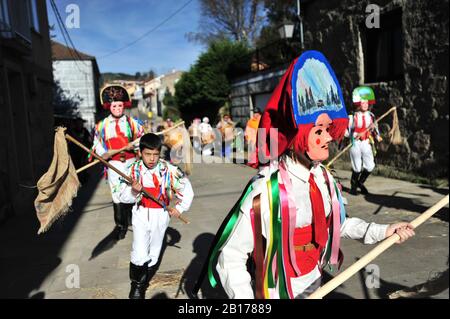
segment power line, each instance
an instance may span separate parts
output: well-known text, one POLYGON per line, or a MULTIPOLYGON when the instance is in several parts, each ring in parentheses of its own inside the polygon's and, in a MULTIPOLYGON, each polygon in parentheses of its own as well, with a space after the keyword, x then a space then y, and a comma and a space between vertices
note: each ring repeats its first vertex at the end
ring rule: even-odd
POLYGON ((151 29, 133 41, 124 46, 102 56, 98 58, 100 59, 105 58, 117 53, 133 45, 156 30, 172 18, 190 4, 193 0, 189 0, 182 6, 173 13, 171 15, 156 26, 151 29))
POLYGON ((69 41, 71 45, 74 50, 74 52, 77 56, 80 61, 82 59, 75 47, 75 46, 70 36, 69 32, 68 32, 61 16, 54 0, 51 0, 55 9, 55 13, 60 22, 60 24, 63 28, 62 32, 66 34, 69 41))
POLYGON ((75 46, 67 30, 54 0, 50 0, 50 3, 52 7, 54 13, 60 30, 69 53, 72 57, 74 61, 75 65, 80 72, 86 75, 89 75, 85 71, 81 70, 78 64, 78 60, 80 63, 82 59, 75 47, 75 46))

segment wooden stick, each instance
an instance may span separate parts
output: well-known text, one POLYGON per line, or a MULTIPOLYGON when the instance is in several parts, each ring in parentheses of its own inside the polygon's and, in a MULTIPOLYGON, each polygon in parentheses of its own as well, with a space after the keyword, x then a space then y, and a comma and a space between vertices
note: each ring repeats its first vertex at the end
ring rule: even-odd
MULTIPOLYGON (((311 294, 307 299, 321 299, 326 295, 344 282, 368 264, 400 239, 398 234, 394 233, 393 235, 383 241, 368 253, 344 271, 311 294)), ((447 195, 437 203, 411 222, 411 223, 415 229, 428 219, 434 214, 449 203, 449 195, 447 195)))
MULTIPOLYGON (((83 166, 76 170, 76 172, 77 174, 101 162, 98 160, 96 160, 83 166)), ((111 157, 115 155, 121 153, 119 152, 125 151, 128 147, 129 146, 125 146, 120 149, 114 150, 111 151, 111 157)), ((140 138, 136 139, 130 143, 135 144, 137 142, 139 142, 140 138)))
MULTIPOLYGON (((351 148, 352 144, 350 143, 342 150, 331 160, 326 164, 326 167, 329 168, 333 162, 334 162, 344 153, 350 148, 351 148)), ((377 119, 376 118, 375 123, 377 123, 385 117, 390 113, 394 111, 395 111, 396 107, 395 106, 391 108, 381 116, 377 119)), ((370 130, 371 129, 366 129, 363 133, 363 134, 370 130)))
MULTIPOLYGON (((66 139, 67 139, 75 144, 90 154, 101 162, 108 167, 114 171, 122 177, 131 184, 133 182, 132 178, 126 175, 109 163, 101 157, 78 141, 69 135, 65 134, 66 139)), ((164 207, 164 205, 158 200, 145 190, 142 192, 152 200, 162 207, 164 207)), ((181 215, 177 217, 184 222, 184 223, 189 224, 190 222, 182 216, 181 215)))
POLYGON ((101 162, 97 159, 91 162, 92 163, 87 164, 76 170, 77 175, 78 174, 83 171, 101 162))
POLYGON ((154 134, 158 135, 162 135, 175 128, 185 123, 183 120, 182 122, 180 122, 169 128, 160 132, 154 133, 154 134))

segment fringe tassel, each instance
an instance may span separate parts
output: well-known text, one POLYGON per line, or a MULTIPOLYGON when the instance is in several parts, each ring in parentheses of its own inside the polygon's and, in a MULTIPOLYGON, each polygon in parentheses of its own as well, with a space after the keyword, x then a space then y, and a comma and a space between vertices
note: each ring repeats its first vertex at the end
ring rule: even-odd
MULTIPOLYGON (((308 146, 308 138, 310 130, 314 127, 314 124, 303 124, 298 126, 298 131, 292 143, 295 152, 302 153, 306 153, 308 146)), ((344 136, 346 130, 348 126, 348 118, 337 118, 333 120, 332 124, 330 127, 330 134, 332 138, 338 142, 341 141, 344 136)))
POLYGON ((345 132, 348 127, 348 122, 349 122, 348 118, 336 118, 335 120, 334 118, 330 129, 330 134, 333 138, 334 140, 338 142, 342 140, 344 136, 345 132))
POLYGON ((292 145, 296 153, 304 153, 307 151, 308 147, 308 138, 310 130, 313 128, 314 124, 302 124, 298 126, 298 130, 296 135, 292 142, 292 145))
POLYGON ((390 139, 390 142, 395 145, 399 145, 402 144, 402 138, 401 133, 399 127, 399 122, 398 118, 397 109, 394 109, 393 115, 392 128, 389 132, 388 134, 390 139))

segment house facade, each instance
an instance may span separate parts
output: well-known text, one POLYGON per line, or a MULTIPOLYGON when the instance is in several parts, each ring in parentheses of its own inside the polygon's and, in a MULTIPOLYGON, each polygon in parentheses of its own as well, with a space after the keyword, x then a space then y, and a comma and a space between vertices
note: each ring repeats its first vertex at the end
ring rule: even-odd
MULTIPOLYGON (((56 41, 52 41, 53 76, 56 83, 62 90, 66 100, 70 100, 77 107, 79 115, 85 121, 85 126, 89 131, 93 128, 97 120, 100 109, 99 84, 100 76, 99 68, 95 58, 82 52, 73 50, 56 41)), ((55 111, 58 115, 71 117, 71 113, 67 114, 69 110, 59 108, 55 111)))
POLYGON ((34 186, 39 178, 47 169, 53 155, 53 122, 52 89, 53 79, 52 74, 51 51, 46 4, 45 0, 0 0, 0 112, 3 122, 0 126, 0 137, 2 141, 0 145, 0 222, 13 214, 21 214, 33 208, 33 201, 37 194, 34 186))

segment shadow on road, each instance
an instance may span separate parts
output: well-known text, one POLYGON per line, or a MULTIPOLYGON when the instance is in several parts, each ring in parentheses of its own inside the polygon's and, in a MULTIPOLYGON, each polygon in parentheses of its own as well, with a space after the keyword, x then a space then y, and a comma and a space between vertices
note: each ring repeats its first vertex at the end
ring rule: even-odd
POLYGON ((89 259, 90 260, 92 260, 97 257, 101 254, 111 249, 118 243, 117 236, 118 235, 116 229, 113 229, 106 237, 99 242, 93 250, 89 259))
POLYGON ((433 191, 442 195, 446 195, 449 194, 449 189, 447 188, 439 188, 428 185, 420 185, 418 186, 424 189, 429 189, 433 191))
MULTIPOLYGON (((203 233, 196 237, 193 243, 193 252, 197 254, 191 261, 184 273, 180 281, 177 295, 181 292, 185 294, 190 299, 199 299, 192 292, 201 272, 203 266, 206 261, 211 244, 215 236, 211 233, 203 233)), ((215 288, 212 288, 209 283, 207 277, 203 281, 199 291, 202 299, 229 299, 219 282, 215 288)), ((218 276, 215 271, 216 279, 218 276)))
POLYGON ((401 288, 392 289, 393 285, 381 279, 381 286, 385 288, 379 290, 379 294, 380 298, 401 299, 432 299, 432 297, 448 289, 449 289, 449 270, 448 268, 444 271, 439 273, 433 278, 431 278, 425 282, 411 287, 404 287, 397 285, 401 288))
MULTIPOLYGON (((376 214, 384 207, 392 208, 414 212, 421 214, 431 207, 426 205, 416 203, 416 198, 409 198, 398 196, 395 193, 392 195, 369 194, 364 196, 367 202, 373 203, 379 205, 379 208, 372 214, 376 214)), ((449 221, 448 212, 449 211, 448 207, 444 207, 438 212, 433 216, 447 222, 449 221)))
POLYGON ((71 234, 79 219, 84 208, 94 193, 101 178, 101 167, 99 166, 90 171, 91 178, 78 192, 78 196, 74 199, 71 211, 63 218, 58 221, 45 234, 37 235, 39 224, 35 212, 32 208, 26 212, 20 212, 5 223, 0 228, 0 298, 34 298, 39 299, 45 297, 45 292, 39 290, 42 284, 49 274, 61 265, 60 251, 71 234))

